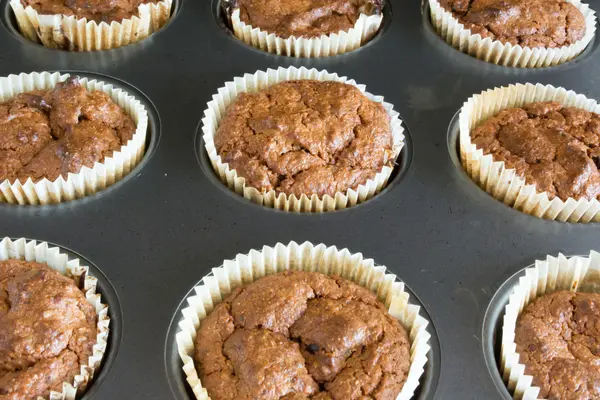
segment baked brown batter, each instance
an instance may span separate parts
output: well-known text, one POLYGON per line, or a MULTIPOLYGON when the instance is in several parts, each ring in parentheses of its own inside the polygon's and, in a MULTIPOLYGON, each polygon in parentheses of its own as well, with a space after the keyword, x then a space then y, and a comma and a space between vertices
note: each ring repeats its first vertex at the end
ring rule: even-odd
POLYGON ((525 178, 527 183, 536 185, 538 192, 548 192, 551 199, 557 196, 563 200, 571 197, 577 199, 585 198, 589 200, 600 198, 600 174, 598 170, 600 163, 600 115, 573 107, 563 107, 560 103, 552 102, 530 103, 522 108, 506 109, 484 122, 471 132, 472 141, 478 149, 483 149, 484 154, 492 154, 495 161, 504 161, 507 167, 516 169, 517 174, 525 178))
POLYGON ((46 265, 18 260, 0 261, 0 400, 35 400, 39 395, 47 399, 51 390, 62 392, 62 382, 72 383, 75 376, 80 373, 80 366, 87 363, 96 342, 97 316, 93 307, 86 299, 83 292, 76 286, 73 280, 53 270, 46 265))
POLYGON ((20 94, 10 101, 0 104, 0 182, 7 179, 12 182, 18 179, 23 183, 30 177, 34 182, 46 178, 53 181, 60 176, 67 177, 68 173, 78 173, 83 166, 91 167, 119 149, 131 139, 136 129, 134 121, 102 91, 89 92, 80 85, 76 78, 72 77, 66 81, 58 84, 54 89, 20 94))
POLYGON ((246 178, 246 184, 262 191, 272 190, 298 196, 304 194, 331 195, 356 187, 372 178, 386 165, 392 165, 392 134, 388 115, 381 104, 370 100, 354 86, 337 82, 326 82, 303 80, 282 82, 260 92, 241 94, 227 109, 214 138, 217 151, 224 161, 241 176, 246 178))
POLYGON ((129 19, 133 16, 139 16, 138 8, 141 4, 152 3, 157 3, 162 0, 20 0, 24 7, 31 6, 39 13, 43 15, 52 15, 61 14, 69 16, 75 16, 79 19, 84 18, 98 22, 105 22, 109 23, 114 21, 120 22, 124 19, 129 19))
POLYGON ((195 342, 195 359, 202 383, 213 400, 277 400, 368 400, 395 400, 408 376, 410 364, 410 344, 406 330, 387 311, 372 292, 340 277, 329 277, 322 274, 295 271, 282 273, 262 278, 251 284, 238 289, 215 308, 201 324, 195 342))
POLYGON ((564 292, 554 293, 540 297, 526 307, 518 319, 515 339, 520 362, 526 365, 526 374, 533 376, 533 384, 541 388, 539 397, 551 400, 587 400, 600 398, 600 294, 564 292))
POLYGON ((586 29, 584 17, 574 5, 564 0, 440 0, 440 4, 449 11, 468 29, 473 33, 506 43, 533 48, 537 47, 554 48, 573 44, 584 37, 586 29))
POLYGON ((350 30, 355 24, 361 13, 369 15, 379 14, 383 6, 383 0, 234 0, 232 9, 236 7, 240 9, 240 19, 245 23, 281 37, 316 37, 350 30))

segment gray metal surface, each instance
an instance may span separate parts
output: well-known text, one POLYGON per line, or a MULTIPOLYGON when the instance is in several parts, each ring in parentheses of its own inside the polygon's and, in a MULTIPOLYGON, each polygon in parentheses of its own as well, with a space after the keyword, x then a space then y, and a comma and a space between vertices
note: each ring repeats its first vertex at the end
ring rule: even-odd
MULTIPOLYGON (((596 42, 578 60, 559 67, 539 70, 509 69, 487 64, 454 50, 435 35, 418 1, 392 0, 384 32, 364 48, 346 55, 320 60, 292 59, 266 54, 238 42, 219 25, 214 4, 207 0, 181 0, 174 18, 165 29, 139 44, 101 53, 69 53, 47 49, 18 37, 9 23, 6 0, 0 4, 4 18, 0 34, 0 75, 45 70, 79 71, 106 75, 139 89, 153 104, 156 111, 156 146, 140 169, 126 181, 99 195, 58 206, 30 207, 0 205, 0 236, 24 237, 52 242, 80 253, 104 273, 117 293, 122 313, 116 333, 120 346, 111 346, 114 358, 85 397, 89 399, 173 399, 167 371, 170 367, 168 328, 180 302, 193 285, 223 260, 265 245, 294 240, 320 242, 360 252, 392 270, 414 291, 428 312, 439 336, 441 358, 427 376, 434 390, 422 398, 451 399, 503 399, 488 370, 482 344, 484 317, 493 294, 511 275, 547 254, 585 254, 599 248, 600 226, 544 221, 512 210, 481 191, 458 166, 450 128, 453 115, 470 95, 492 87, 517 82, 542 82, 564 87, 600 100, 600 56, 596 42), (345 211, 319 215, 293 215, 266 209, 246 202, 224 189, 202 165, 196 150, 198 125, 207 101, 225 81, 247 72, 289 65, 315 67, 351 77, 395 106, 408 128, 413 144, 412 160, 407 170, 383 193, 367 203, 345 211)), ((590 0, 591 8, 600 10, 600 0, 590 0)))

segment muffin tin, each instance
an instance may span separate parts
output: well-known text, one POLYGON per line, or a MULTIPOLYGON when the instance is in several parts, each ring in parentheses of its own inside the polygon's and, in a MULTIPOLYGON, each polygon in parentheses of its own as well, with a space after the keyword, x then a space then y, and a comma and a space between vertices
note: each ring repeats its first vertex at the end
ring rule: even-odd
MULTIPOLYGON (((83 398, 154 399, 191 399, 181 372, 173 338, 178 325, 180 302, 197 282, 225 259, 275 243, 312 241, 360 252, 399 275, 431 320, 432 348, 424 378, 415 399, 509 399, 495 364, 494 335, 504 303, 511 276, 546 255, 576 255, 599 249, 600 225, 545 221, 519 212, 500 203, 475 185, 461 168, 456 150, 455 113, 472 94, 516 82, 550 83, 600 100, 600 53, 596 39, 579 58, 560 66, 536 70, 514 69, 488 64, 455 50, 438 37, 429 22, 426 4, 393 0, 386 7, 383 30, 367 45, 348 54, 322 59, 295 59, 268 54, 241 43, 228 32, 216 1, 177 0, 171 22, 161 31, 137 44, 104 52, 72 53, 44 48, 21 37, 15 28, 7 0, 0 1, 3 28, 0 32, 0 76, 33 71, 60 71, 98 78, 123 88, 145 101, 151 121, 149 148, 143 160, 129 176, 97 195, 58 205, 37 207, 0 204, 0 236, 44 240, 79 253, 107 277, 98 286, 110 305, 112 323, 109 350, 103 367, 83 398), (209 165, 201 143, 200 121, 207 102, 222 84, 236 76, 282 65, 324 69, 355 80, 394 105, 405 125, 406 144, 397 171, 388 187, 372 200, 345 210, 322 214, 293 214, 265 208, 243 199, 221 184, 209 165)), ((600 0, 589 0, 592 10, 600 10, 600 0)))

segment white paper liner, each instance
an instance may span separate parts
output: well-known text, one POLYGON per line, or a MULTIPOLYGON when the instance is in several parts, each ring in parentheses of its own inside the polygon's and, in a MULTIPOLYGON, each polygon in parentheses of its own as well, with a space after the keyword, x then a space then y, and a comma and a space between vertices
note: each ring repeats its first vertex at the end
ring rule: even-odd
POLYGON ((186 299, 189 306, 182 311, 182 318, 178 325, 180 329, 176 337, 179 354, 183 362, 183 367, 187 380, 198 400, 210 400, 207 391, 203 388, 193 361, 194 341, 201 321, 212 311, 214 307, 238 287, 249 284, 262 277, 288 270, 298 270, 310 272, 318 272, 328 275, 338 275, 372 291, 387 308, 390 314, 401 322, 408 332, 411 344, 411 363, 407 380, 396 400, 408 400, 413 396, 424 370, 430 348, 429 343, 430 335, 426 329, 429 322, 419 314, 420 307, 409 303, 409 295, 404 289, 404 283, 396 280, 396 275, 386 273, 386 266, 375 266, 373 259, 364 259, 361 253, 352 254, 346 249, 339 250, 334 246, 328 247, 323 244, 314 245, 308 241, 302 244, 291 242, 287 245, 279 243, 272 247, 264 246, 261 251, 253 250, 248 254, 238 254, 234 260, 228 260, 202 279, 202 283, 195 287, 192 295, 186 299))
POLYGON ((31 41, 42 43, 46 47, 63 49, 71 51, 91 51, 112 49, 137 42, 157 31, 169 20, 171 14, 172 0, 165 0, 157 3, 141 4, 139 8, 139 15, 119 22, 103 22, 89 21, 85 18, 79 19, 75 16, 59 15, 41 15, 31 6, 24 7, 19 0, 11 0, 10 3, 22 34, 31 41))
POLYGON ((274 54, 287 56, 312 58, 327 57, 345 53, 357 49, 374 37, 383 22, 383 14, 366 15, 361 13, 354 26, 350 30, 312 38, 291 36, 287 38, 281 37, 247 24, 240 19, 240 9, 234 9, 230 17, 234 35, 239 39, 249 45, 274 54))
POLYGON ((600 253, 592 251, 588 257, 574 257, 568 258, 561 254, 557 257, 549 256, 543 261, 537 260, 534 267, 527 268, 514 289, 505 308, 502 331, 502 341, 500 366, 503 377, 515 399, 530 400, 537 400, 541 388, 532 385, 533 376, 525 375, 525 365, 519 363, 519 355, 516 351, 515 335, 517 319, 524 308, 536 298, 556 291, 589 292, 600 293, 600 253))
POLYGON ((507 168, 503 161, 494 161, 492 154, 486 155, 471 142, 470 131, 503 109, 522 106, 529 103, 544 101, 556 101, 565 105, 584 109, 591 112, 600 113, 600 107, 597 102, 572 91, 547 85, 527 83, 492 89, 483 92, 470 98, 461 108, 459 120, 460 130, 459 137, 461 162, 466 171, 477 184, 495 198, 514 208, 537 217, 565 222, 595 222, 600 220, 600 203, 597 199, 592 200, 568 198, 565 202, 557 196, 551 201, 547 192, 537 192, 535 184, 527 184, 524 178, 516 174, 514 169, 507 168))
POLYGON ((557 65, 571 60, 582 52, 593 38, 596 28, 596 20, 595 13, 588 5, 577 0, 566 0, 579 9, 585 19, 586 31, 584 37, 575 43, 558 48, 547 48, 543 47, 531 48, 514 45, 489 38, 483 39, 480 34, 474 34, 456 19, 451 12, 444 9, 438 0, 429 0, 431 20, 434 27, 442 38, 452 46, 461 51, 484 61, 504 66, 527 68, 545 67, 557 65))
POLYGON ((217 152, 213 139, 221 119, 225 113, 227 106, 233 102, 241 92, 257 92, 282 81, 309 79, 323 81, 337 81, 355 86, 369 99, 382 104, 389 116, 393 139, 392 160, 396 160, 404 144, 404 139, 402 123, 392 105, 383 101, 383 97, 373 95, 365 91, 365 86, 358 84, 353 80, 322 70, 290 67, 286 68, 281 67, 276 70, 259 71, 253 74, 246 74, 242 77, 237 77, 232 81, 226 82, 224 87, 218 89, 218 93, 213 96, 213 100, 208 103, 202 121, 203 138, 205 143, 205 147, 214 169, 219 176, 222 182, 237 193, 254 202, 269 207, 287 211, 300 212, 315 212, 332 211, 349 207, 369 199, 382 190, 394 169, 385 165, 377 175, 355 189, 349 189, 345 193, 339 192, 333 197, 326 195, 320 198, 315 194, 309 197, 304 194, 299 198, 294 195, 287 196, 283 193, 277 194, 274 189, 263 193, 255 188, 245 185, 245 178, 237 176, 236 171, 229 168, 228 164, 223 162, 217 152))
MULTIPOLYGON (((30 177, 26 182, 5 180, 0 182, 0 202, 19 204, 43 205, 63 202, 86 196, 102 190, 123 178, 137 165, 142 158, 145 151, 146 138, 148 127, 148 116, 145 107, 135 98, 124 91, 109 84, 81 77, 78 81, 90 92, 100 90, 108 94, 112 100, 130 115, 136 124, 136 131, 130 140, 110 157, 106 157, 101 163, 97 162, 92 168, 84 166, 78 174, 69 173, 67 179, 60 177, 52 182, 46 178, 34 183, 30 177)), ((37 73, 14 75, 0 78, 0 102, 8 101, 19 93, 52 88, 59 82, 66 80, 70 76, 66 74, 42 72, 37 73)))
MULTIPOLYGON (((18 259, 46 264, 61 274, 74 279, 77 286, 84 284, 82 289, 87 300, 95 309, 98 316, 97 327, 97 341, 93 348, 93 354, 89 357, 87 365, 81 365, 80 374, 76 375, 73 382, 64 382, 62 392, 50 392, 49 400, 75 400, 78 390, 83 391, 93 377, 95 371, 100 365, 106 350, 109 331, 110 319, 108 315, 108 305, 101 303, 101 295, 96 292, 97 278, 89 275, 89 267, 81 265, 79 259, 69 260, 68 256, 60 251, 59 247, 54 247, 45 242, 28 241, 22 238, 14 241, 7 237, 0 241, 0 261, 11 259, 18 259)), ((41 396, 37 400, 44 400, 41 396)))

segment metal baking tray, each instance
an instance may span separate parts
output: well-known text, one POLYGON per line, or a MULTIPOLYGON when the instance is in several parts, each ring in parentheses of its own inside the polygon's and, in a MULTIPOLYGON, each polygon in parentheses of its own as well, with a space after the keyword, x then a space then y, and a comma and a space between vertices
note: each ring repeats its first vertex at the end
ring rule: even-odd
MULTIPOLYGON (((76 253, 102 272, 99 289, 108 300, 113 320, 109 351, 100 371, 83 399, 193 399, 184 381, 174 342, 181 300, 200 279, 227 258, 278 242, 309 241, 350 249, 385 265, 406 283, 431 320, 432 350, 416 399, 510 399, 498 372, 495 357, 495 334, 514 274, 548 254, 587 254, 590 249, 600 249, 600 225, 562 223, 543 220, 513 210, 482 191, 462 170, 457 155, 455 113, 472 94, 516 82, 532 82, 564 87, 600 100, 600 53, 596 39, 581 56, 564 65, 543 69, 513 69, 488 64, 455 50, 436 35, 429 22, 427 6, 416 1, 391 0, 386 6, 383 30, 371 42, 354 52, 325 59, 295 59, 268 54, 242 44, 228 32, 216 0, 178 0, 168 26, 138 44, 104 52, 72 53, 44 48, 19 36, 7 0, 1 0, 0 76, 31 71, 60 71, 98 78, 124 88, 144 101, 151 117, 148 151, 140 165, 125 179, 97 195, 59 205, 45 206, 0 205, 0 235, 47 241, 76 253), (405 124, 407 141, 398 169, 387 189, 370 201, 346 210, 322 214, 294 214, 272 210, 248 202, 221 184, 206 161, 199 125, 206 104, 223 83, 239 75, 281 66, 307 66, 348 76, 394 105, 405 124)), ((588 0, 593 9, 600 11, 600 0, 588 0)))

